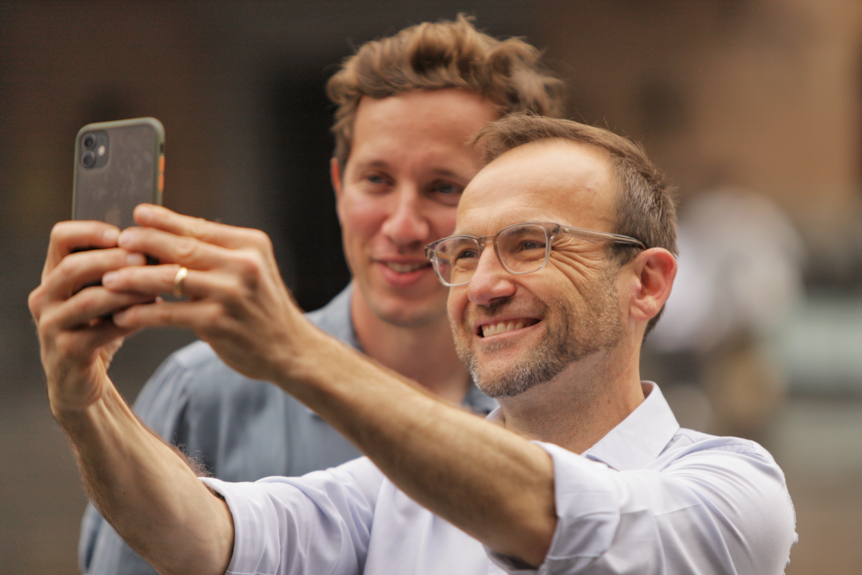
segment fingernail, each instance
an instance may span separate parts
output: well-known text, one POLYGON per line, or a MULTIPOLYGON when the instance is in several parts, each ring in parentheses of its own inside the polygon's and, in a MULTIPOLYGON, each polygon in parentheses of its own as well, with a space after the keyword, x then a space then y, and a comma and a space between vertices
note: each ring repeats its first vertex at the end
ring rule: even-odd
POLYGON ((131 242, 133 233, 127 230, 125 230, 119 234, 118 243, 119 247, 125 247, 131 242))
POLYGON ((127 264, 131 266, 140 266, 145 264, 146 260, 145 256, 139 253, 132 253, 127 255, 126 260, 127 264))
POLYGON ((104 240, 109 243, 113 243, 116 242, 120 231, 114 228, 111 228, 104 231, 103 236, 104 240))
POLYGON ((148 207, 141 205, 136 207, 134 214, 136 220, 140 223, 148 223, 152 216, 152 211, 148 207))
POLYGON ((112 271, 107 273, 103 275, 102 281, 103 285, 107 285, 112 283, 118 278, 118 272, 112 271))
POLYGON ((122 327, 121 325, 127 314, 127 310, 125 310, 114 313, 112 318, 115 325, 122 327))

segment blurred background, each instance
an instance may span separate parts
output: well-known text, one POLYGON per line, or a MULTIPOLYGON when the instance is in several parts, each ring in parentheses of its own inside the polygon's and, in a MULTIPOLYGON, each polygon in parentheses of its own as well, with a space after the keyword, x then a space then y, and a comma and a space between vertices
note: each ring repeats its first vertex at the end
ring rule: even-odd
MULTIPOLYGON (((451 19, 460 11, 475 15, 480 28, 495 36, 522 36, 545 51, 545 62, 571 85, 568 113, 573 119, 604 126, 640 141, 678 187, 681 210, 681 272, 666 314, 644 354, 643 376, 660 382, 684 426, 754 438, 770 449, 785 471, 797 512, 799 540, 787 574, 862 573, 862 148, 862 4, 857 0, 682 0, 333 2, 108 2, 4 0, 0 11, 0 374, 0 571, 22 573, 75 573, 79 519, 86 503, 73 459, 47 407, 36 338, 25 300, 38 282, 51 225, 70 216, 74 136, 85 123, 142 116, 159 117, 167 133, 165 205, 180 212, 267 231, 272 236, 283 275, 305 310, 321 306, 347 283, 327 164, 332 148, 324 82, 354 46, 425 20, 451 19)), ((155 330, 132 337, 114 361, 112 376, 130 401, 160 362, 194 335, 179 330, 155 330)))

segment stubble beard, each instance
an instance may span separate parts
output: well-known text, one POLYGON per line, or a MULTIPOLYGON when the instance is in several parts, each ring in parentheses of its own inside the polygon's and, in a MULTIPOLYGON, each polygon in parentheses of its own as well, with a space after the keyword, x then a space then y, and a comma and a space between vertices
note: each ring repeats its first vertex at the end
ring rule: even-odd
MULTIPOLYGON (((553 307, 543 304, 544 309, 542 314, 546 334, 535 348, 524 352, 524 356, 513 365, 505 366, 497 373, 484 369, 476 359, 476 353, 468 343, 472 338, 456 338, 456 350, 459 357, 468 369, 477 387, 489 397, 498 398, 516 396, 554 379, 572 364, 590 356, 616 346, 623 334, 617 294, 613 281, 607 277, 591 292, 585 293, 580 314, 569 301, 554 301, 553 307)), ((505 308, 508 301, 487 308, 487 313, 492 316, 505 308)), ((486 353, 492 354, 506 347, 503 343, 485 347, 486 353)), ((460 328, 470 334, 470 328, 466 324, 460 328)))

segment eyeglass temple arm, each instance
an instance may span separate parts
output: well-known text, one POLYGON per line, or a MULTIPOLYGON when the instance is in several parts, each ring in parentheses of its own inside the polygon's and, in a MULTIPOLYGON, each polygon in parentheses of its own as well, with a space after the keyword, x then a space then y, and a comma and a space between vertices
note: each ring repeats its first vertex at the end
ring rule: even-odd
POLYGON ((609 233, 572 227, 560 226, 560 233, 564 233, 569 235, 595 237, 595 238, 613 241, 619 243, 636 246, 646 250, 646 245, 641 241, 631 237, 619 234, 609 233))

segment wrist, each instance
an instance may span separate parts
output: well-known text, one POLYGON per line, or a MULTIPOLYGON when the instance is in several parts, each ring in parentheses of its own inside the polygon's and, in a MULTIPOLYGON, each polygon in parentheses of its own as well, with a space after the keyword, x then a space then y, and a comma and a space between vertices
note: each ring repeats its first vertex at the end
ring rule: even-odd
POLYGON ((63 378, 62 382, 48 382, 47 391, 50 409, 55 419, 59 422, 68 418, 78 418, 100 401, 104 394, 104 384, 88 381, 88 377, 79 377, 75 378, 67 376, 63 378))
POLYGON ((297 382, 305 381, 319 373, 320 366, 324 364, 328 347, 336 341, 321 331, 303 316, 299 316, 291 327, 288 340, 279 345, 273 346, 273 355, 270 362, 273 371, 271 381, 286 391, 295 386, 297 382))

